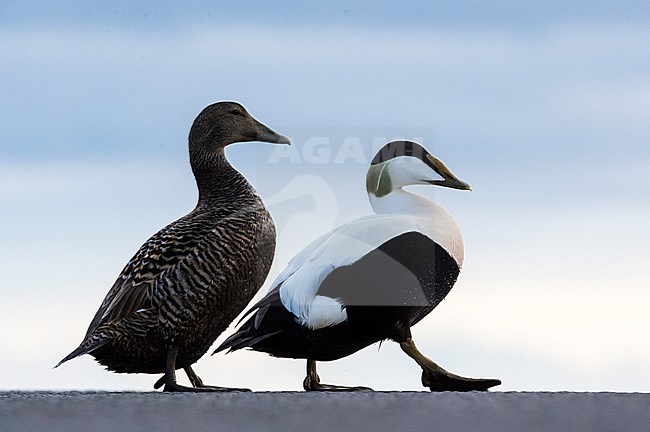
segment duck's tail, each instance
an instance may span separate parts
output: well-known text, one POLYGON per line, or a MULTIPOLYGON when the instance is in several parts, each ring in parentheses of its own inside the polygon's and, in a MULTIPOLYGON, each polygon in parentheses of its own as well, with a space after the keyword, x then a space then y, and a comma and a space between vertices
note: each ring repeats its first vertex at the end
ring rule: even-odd
POLYGON ((76 349, 69 354, 53 367, 56 368, 68 361, 82 355, 90 353, 109 342, 110 339, 101 338, 97 337, 91 337, 85 341, 76 349))

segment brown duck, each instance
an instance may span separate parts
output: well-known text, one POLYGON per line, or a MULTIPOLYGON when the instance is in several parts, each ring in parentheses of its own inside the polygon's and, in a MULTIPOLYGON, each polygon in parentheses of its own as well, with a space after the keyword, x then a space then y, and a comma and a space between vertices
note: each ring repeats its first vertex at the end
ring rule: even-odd
POLYGON ((264 282, 274 257, 276 233, 272 218, 252 186, 227 160, 223 148, 232 143, 254 141, 283 144, 290 144, 288 138, 278 134, 253 118, 240 104, 233 102, 219 102, 206 107, 195 120, 189 133, 189 148, 190 162, 199 191, 198 203, 190 213, 165 227, 145 242, 119 275, 94 317, 80 346, 62 360, 58 365, 83 354, 90 354, 109 370, 121 373, 165 373, 156 384, 156 389, 164 384, 164 391, 223 391, 232 389, 205 385, 191 368, 249 302, 264 282), (180 386, 176 381, 175 370, 183 368, 193 387, 180 386))

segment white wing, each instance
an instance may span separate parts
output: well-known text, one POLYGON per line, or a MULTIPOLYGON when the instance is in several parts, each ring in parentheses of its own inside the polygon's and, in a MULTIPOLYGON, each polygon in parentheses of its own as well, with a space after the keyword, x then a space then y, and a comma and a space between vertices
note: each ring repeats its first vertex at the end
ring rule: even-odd
POLYGON ((313 329, 334 325, 344 321, 347 317, 344 307, 334 299, 316 295, 323 280, 336 268, 352 264, 387 241, 404 233, 416 231, 426 235, 435 240, 437 236, 435 218, 409 215, 373 215, 362 218, 341 226, 315 240, 292 259, 288 266, 278 277, 272 286, 276 287, 281 284, 279 291, 281 300, 284 306, 295 315, 300 323, 313 329))

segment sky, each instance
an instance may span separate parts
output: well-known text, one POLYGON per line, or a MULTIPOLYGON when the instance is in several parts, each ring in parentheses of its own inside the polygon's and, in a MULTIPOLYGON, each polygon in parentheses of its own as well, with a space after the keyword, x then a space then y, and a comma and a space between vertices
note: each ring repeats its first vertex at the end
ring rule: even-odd
MULTIPOLYGON (((187 156, 187 135, 193 119, 206 105, 221 100, 238 100, 259 120, 293 140, 290 149, 255 142, 230 146, 226 155, 257 189, 274 216, 279 234, 275 262, 261 295, 294 254, 320 234, 371 212, 364 188, 365 172, 375 149, 393 137, 416 139, 474 188, 472 193, 415 186, 412 191, 435 200, 451 212, 464 232, 466 260, 459 280, 445 301, 412 330, 419 348, 442 366, 461 375, 501 378, 500 391, 648 391, 650 387, 650 288, 650 37, 650 5, 646 2, 345 2, 151 2, 3 1, 0 5, 0 364, 0 389, 69 389, 150 390, 157 376, 109 374, 86 355, 53 370, 55 364, 79 344, 94 313, 124 265, 151 234, 191 210, 198 199, 187 156)), ((195 368, 207 383, 265 390, 299 390, 304 376, 304 360, 273 359, 262 353, 241 351, 202 357, 195 368)), ((318 367, 323 382, 367 386, 383 390, 421 390, 419 367, 389 342, 318 367)), ((231 327, 216 342, 233 333, 231 327)))

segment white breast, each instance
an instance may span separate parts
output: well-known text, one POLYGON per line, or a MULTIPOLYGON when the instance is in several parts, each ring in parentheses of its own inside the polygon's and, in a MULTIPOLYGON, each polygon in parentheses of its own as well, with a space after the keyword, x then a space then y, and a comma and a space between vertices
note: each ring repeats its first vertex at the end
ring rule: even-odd
POLYGON ((444 208, 429 200, 401 189, 397 189, 384 197, 378 198, 372 194, 368 195, 375 214, 391 215, 389 214, 410 216, 417 220, 422 233, 428 236, 449 253, 461 268, 464 260, 464 245, 462 235, 456 222, 451 215, 444 208))

